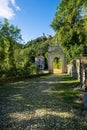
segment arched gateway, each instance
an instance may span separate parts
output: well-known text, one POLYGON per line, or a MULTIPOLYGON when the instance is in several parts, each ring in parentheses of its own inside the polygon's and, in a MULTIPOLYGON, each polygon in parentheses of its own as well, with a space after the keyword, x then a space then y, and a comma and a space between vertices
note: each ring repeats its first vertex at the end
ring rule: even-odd
POLYGON ((56 41, 56 45, 55 46, 51 45, 49 45, 48 52, 48 69, 50 73, 53 73, 53 62, 54 58, 57 58, 55 57, 60 58, 62 59, 62 73, 66 73, 67 71, 67 67, 65 54, 63 52, 61 48, 58 44, 57 39, 56 41))

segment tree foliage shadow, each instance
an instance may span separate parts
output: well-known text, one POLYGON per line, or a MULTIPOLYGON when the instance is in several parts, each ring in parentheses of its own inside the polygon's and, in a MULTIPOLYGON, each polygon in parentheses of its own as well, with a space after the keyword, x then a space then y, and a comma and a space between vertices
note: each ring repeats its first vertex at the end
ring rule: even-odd
POLYGON ((77 113, 78 112, 74 112, 74 117, 61 117, 54 115, 53 115, 46 113, 42 116, 33 116, 29 119, 30 118, 23 119, 25 118, 18 120, 15 116, 14 118, 9 115, 19 113, 21 114, 24 113, 26 114, 27 112, 28 116, 32 113, 35 114, 36 111, 40 109, 40 110, 44 109, 45 110, 49 110, 52 112, 60 113, 61 112, 70 112, 72 107, 74 107, 70 104, 73 102, 73 98, 76 97, 77 93, 74 93, 70 86, 71 86, 75 83, 64 83, 59 82, 58 84, 59 79, 66 81, 70 80, 68 76, 65 77, 66 76, 61 77, 51 75, 46 78, 44 77, 26 80, 12 83, 6 84, 0 87, 0 116, 0 122, 1 130, 11 130, 12 128, 15 130, 29 130, 35 129, 40 130, 55 130, 59 129, 60 130, 64 129, 65 130, 63 125, 61 124, 66 124, 66 121, 68 121, 66 127, 66 129, 71 128, 69 120, 71 120, 71 123, 73 123, 75 119, 77 123, 78 122, 78 124, 76 123, 72 124, 75 125, 72 127, 75 127, 79 130, 80 127, 85 130, 87 125, 83 125, 80 120, 78 121, 78 118, 74 118, 77 117, 77 113), (67 108, 67 109, 64 108, 68 107, 67 108), (64 80, 63 77, 65 78, 64 80))

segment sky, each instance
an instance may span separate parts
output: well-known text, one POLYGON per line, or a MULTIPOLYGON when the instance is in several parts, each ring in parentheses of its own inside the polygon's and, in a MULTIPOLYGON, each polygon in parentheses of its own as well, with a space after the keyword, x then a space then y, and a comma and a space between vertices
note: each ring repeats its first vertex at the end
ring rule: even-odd
POLYGON ((15 26, 19 26, 17 27, 21 29, 22 38, 23 38, 25 42, 32 40, 43 35, 43 33, 48 34, 53 36, 54 34, 55 36, 55 33, 51 27, 50 26, 51 23, 54 17, 56 10, 56 8, 58 4, 61 1, 59 0, 0 0, 0 21, 1 21, 5 18, 7 18, 10 24, 13 24, 15 26))

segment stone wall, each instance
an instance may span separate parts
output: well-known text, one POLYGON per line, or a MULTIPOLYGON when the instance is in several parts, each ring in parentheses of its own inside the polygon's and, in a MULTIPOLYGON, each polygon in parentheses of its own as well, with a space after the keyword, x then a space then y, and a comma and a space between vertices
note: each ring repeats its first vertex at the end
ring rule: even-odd
POLYGON ((67 65, 67 70, 68 74, 75 78, 76 79, 80 79, 80 60, 78 59, 74 60, 73 59, 72 63, 67 65))

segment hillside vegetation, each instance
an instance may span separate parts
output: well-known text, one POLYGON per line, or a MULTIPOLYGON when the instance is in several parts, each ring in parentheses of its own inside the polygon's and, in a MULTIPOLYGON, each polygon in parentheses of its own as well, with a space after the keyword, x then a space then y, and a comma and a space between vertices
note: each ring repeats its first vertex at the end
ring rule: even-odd
POLYGON ((37 71, 37 67, 35 64, 35 57, 39 55, 43 55, 45 58, 45 69, 47 69, 48 57, 48 49, 49 43, 54 45, 57 37, 58 41, 59 44, 62 48, 66 55, 68 64, 72 59, 77 58, 79 58, 81 53, 83 53, 83 49, 86 45, 87 47, 87 10, 86 5, 87 7, 87 1, 85 0, 77 0, 69 1, 71 0, 65 1, 67 0, 61 0, 60 4, 58 5, 57 6, 56 12, 50 26, 52 27, 55 32, 55 36, 48 35, 48 38, 47 35, 43 34, 43 36, 39 37, 28 42, 25 45, 21 44, 22 42, 21 30, 16 26, 16 28, 14 25, 10 25, 7 19, 4 19, 4 22, 0 22, 0 77, 23 75, 31 74, 35 74, 39 71, 37 71))
POLYGON ((37 74, 37 67, 35 63, 35 57, 39 55, 43 55, 45 58, 45 69, 47 69, 47 63, 48 57, 47 59, 48 46, 52 39, 53 39, 49 34, 48 37, 44 35, 26 43, 25 45, 23 44, 19 44, 22 42, 22 38, 20 33, 20 29, 19 29, 13 25, 11 25, 9 24, 7 19, 4 19, 4 23, 1 22, 0 37, 0 77, 13 76, 26 75, 33 74, 37 74))

